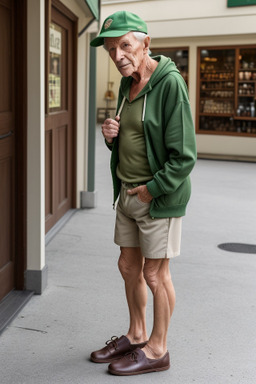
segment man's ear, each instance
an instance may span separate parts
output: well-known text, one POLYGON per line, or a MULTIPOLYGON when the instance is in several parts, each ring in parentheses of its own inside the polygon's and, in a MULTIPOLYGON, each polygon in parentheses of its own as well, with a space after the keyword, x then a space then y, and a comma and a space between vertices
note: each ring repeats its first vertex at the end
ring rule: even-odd
POLYGON ((144 47, 143 45, 143 51, 144 53, 148 53, 150 43, 150 39, 151 40, 149 36, 146 36, 143 43, 144 47))

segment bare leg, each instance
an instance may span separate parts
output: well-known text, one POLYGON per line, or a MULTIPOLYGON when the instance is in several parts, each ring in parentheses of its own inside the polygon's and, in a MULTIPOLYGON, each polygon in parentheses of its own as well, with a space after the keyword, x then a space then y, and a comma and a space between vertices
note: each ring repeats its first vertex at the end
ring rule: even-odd
POLYGON ((154 304, 154 323, 152 333, 148 343, 143 350, 148 358, 157 359, 163 356, 167 350, 167 336, 168 328, 175 304, 175 292, 169 268, 169 259, 146 259, 144 267, 144 276, 153 294, 154 304))
POLYGON ((127 335, 128 338, 132 344, 146 341, 148 338, 146 328, 146 315, 147 293, 147 286, 143 274, 144 259, 139 248, 121 247, 121 254, 119 260, 118 266, 124 280, 127 300, 130 316, 130 326, 127 335))

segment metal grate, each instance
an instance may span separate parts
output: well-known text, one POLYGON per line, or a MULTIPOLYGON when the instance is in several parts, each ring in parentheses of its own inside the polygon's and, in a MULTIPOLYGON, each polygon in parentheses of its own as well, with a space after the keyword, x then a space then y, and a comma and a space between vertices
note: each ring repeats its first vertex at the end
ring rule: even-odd
POLYGON ((256 245, 251 244, 237 243, 224 243, 217 246, 219 247, 219 248, 226 251, 239 253, 256 254, 256 245))

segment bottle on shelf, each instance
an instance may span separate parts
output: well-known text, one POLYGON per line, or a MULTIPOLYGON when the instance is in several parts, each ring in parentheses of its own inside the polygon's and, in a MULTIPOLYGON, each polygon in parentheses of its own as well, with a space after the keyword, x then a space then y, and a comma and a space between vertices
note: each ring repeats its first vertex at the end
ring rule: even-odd
POLYGON ((237 109, 236 114, 239 117, 250 117, 254 118, 255 116, 255 103, 253 102, 247 102, 243 103, 240 103, 237 109))
POLYGON ((255 117, 255 106, 253 101, 250 105, 251 113, 251 117, 255 117))

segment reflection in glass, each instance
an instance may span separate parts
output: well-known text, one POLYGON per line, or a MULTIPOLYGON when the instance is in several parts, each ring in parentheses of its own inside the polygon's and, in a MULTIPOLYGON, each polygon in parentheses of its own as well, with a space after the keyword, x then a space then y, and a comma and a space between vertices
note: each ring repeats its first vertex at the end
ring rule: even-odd
POLYGON ((54 110, 61 109, 61 27, 51 22, 50 27, 50 39, 49 37, 50 45, 49 43, 50 49, 50 58, 49 79, 49 108, 54 110))

